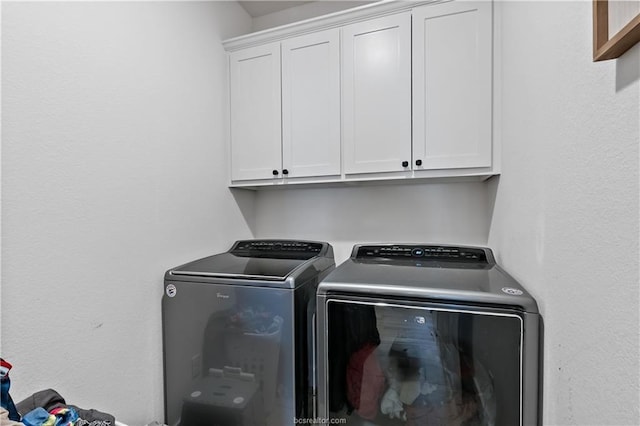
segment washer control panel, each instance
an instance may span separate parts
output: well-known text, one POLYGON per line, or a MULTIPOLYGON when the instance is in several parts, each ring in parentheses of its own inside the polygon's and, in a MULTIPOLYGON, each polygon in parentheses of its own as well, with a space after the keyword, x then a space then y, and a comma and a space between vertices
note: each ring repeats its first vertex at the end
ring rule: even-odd
POLYGON ((395 259, 399 260, 406 259, 418 259, 440 261, 451 261, 481 263, 487 263, 487 257, 485 252, 482 248, 447 246, 402 244, 404 245, 368 245, 360 246, 355 255, 355 259, 395 259))
POLYGON ((246 240, 242 241, 238 241, 230 251, 232 253, 236 253, 240 252, 244 253, 249 252, 272 253, 298 253, 319 254, 323 248, 323 244, 314 242, 304 241, 278 240, 246 240))

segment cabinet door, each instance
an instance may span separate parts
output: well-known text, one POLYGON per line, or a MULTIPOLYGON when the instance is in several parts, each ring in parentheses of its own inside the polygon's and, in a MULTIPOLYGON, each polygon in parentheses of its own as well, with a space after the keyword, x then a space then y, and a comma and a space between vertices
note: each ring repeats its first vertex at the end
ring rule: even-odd
POLYGON ((345 173, 389 172, 407 170, 401 163, 411 161, 411 14, 407 12, 345 26, 342 33, 343 59, 343 113, 344 161, 345 173))
POLYGON ((340 84, 339 29, 333 29, 285 40, 282 44, 282 90, 283 138, 282 142, 283 166, 288 172, 288 177, 304 177, 340 174, 340 84))
POLYGON ((492 142, 492 3, 487 1, 466 2, 455 1, 441 4, 424 6, 413 10, 413 150, 414 160, 421 160, 423 169, 440 169, 482 167, 491 167, 492 142))
POLYGON ((273 43, 268 45, 245 49, 230 54, 231 152, 231 180, 245 180, 273 178, 272 170, 281 170, 281 106, 280 63, 280 43, 273 43))

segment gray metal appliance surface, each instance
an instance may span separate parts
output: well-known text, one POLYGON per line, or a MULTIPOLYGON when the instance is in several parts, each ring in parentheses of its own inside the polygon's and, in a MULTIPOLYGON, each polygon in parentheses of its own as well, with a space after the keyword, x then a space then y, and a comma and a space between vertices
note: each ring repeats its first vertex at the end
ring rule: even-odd
POLYGON ((164 278, 165 291, 162 301, 165 423, 171 426, 272 426, 294 425, 295 418, 311 417, 313 373, 313 328, 317 285, 335 266, 332 246, 324 242, 281 240, 242 240, 235 243, 229 251, 194 261, 167 271, 164 278))
POLYGON ((543 325, 535 300, 524 288, 497 265, 490 248, 427 244, 373 244, 355 246, 349 259, 340 265, 319 284, 317 295, 317 342, 318 416, 351 425, 415 426, 446 425, 541 425, 540 381, 543 325))

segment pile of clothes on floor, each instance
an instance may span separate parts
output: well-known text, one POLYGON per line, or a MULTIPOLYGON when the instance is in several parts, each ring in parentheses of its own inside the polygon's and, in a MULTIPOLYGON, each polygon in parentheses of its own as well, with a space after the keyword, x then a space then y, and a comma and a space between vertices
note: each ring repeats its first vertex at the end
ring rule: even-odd
POLYGON ((12 367, 10 363, 0 358, 0 426, 114 426, 116 422, 112 415, 92 409, 86 410, 73 405, 68 405, 60 394, 54 390, 49 389, 38 392, 18 403, 14 403, 9 393, 10 385, 9 371, 12 367))

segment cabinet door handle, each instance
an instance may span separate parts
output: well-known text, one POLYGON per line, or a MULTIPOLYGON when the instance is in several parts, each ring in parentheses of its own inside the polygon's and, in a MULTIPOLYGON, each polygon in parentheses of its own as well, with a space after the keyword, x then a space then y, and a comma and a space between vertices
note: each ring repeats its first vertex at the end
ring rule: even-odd
POLYGON ((275 168, 272 172, 273 175, 276 176, 279 174, 278 170, 275 170, 275 168))
POLYGON ((402 163, 402 167, 408 167, 409 163, 408 161, 403 161, 402 163))
POLYGON ((283 169, 282 173, 285 175, 288 175, 289 173, 288 169, 283 169))
POLYGON ((417 159, 415 163, 417 166, 421 166, 422 164, 422 160, 418 159, 418 161, 417 159))

